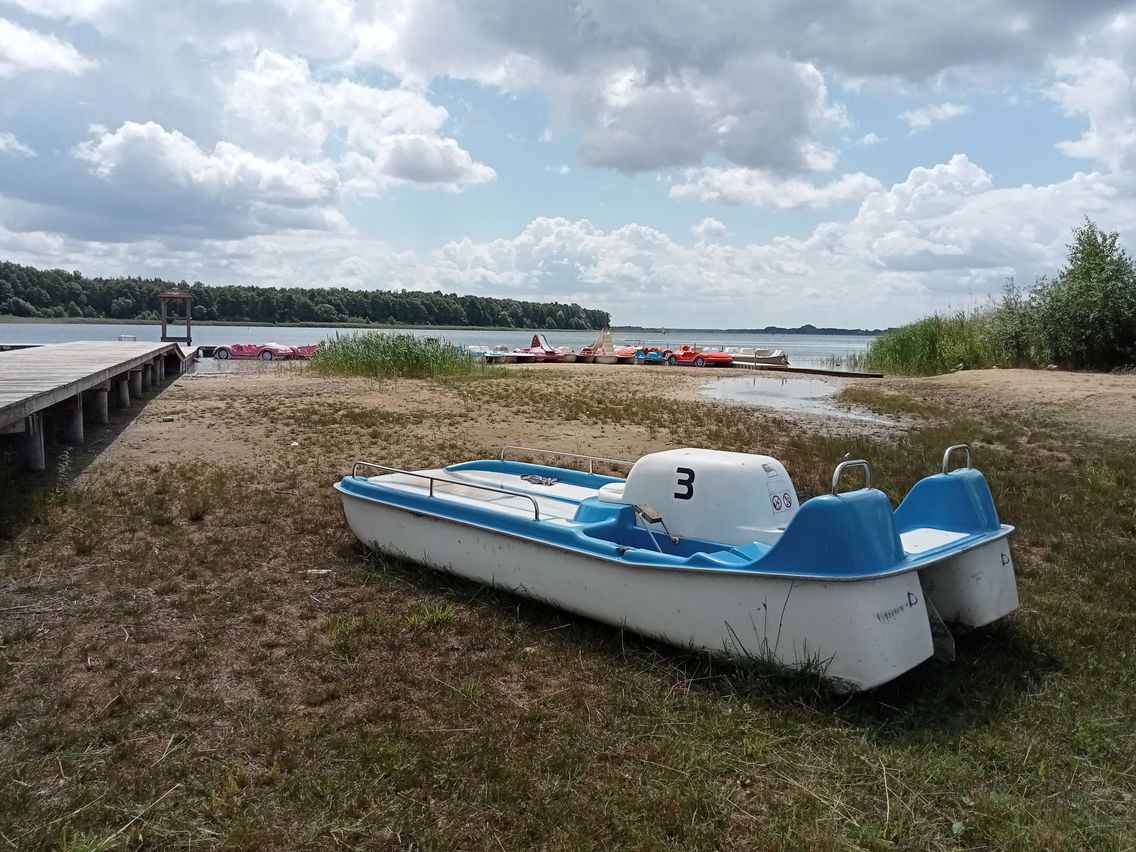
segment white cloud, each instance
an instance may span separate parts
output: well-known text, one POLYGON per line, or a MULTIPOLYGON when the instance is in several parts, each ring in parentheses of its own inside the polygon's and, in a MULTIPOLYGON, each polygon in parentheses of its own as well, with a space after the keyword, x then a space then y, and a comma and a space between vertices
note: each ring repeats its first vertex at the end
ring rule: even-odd
POLYGON ((1056 72, 1061 80, 1047 91, 1048 96, 1058 103, 1067 115, 1086 115, 1090 126, 1079 139, 1060 143, 1058 147, 1066 156, 1096 160, 1116 171, 1136 167, 1136 100, 1132 97, 1136 86, 1136 77, 1119 60, 1100 57, 1077 57, 1056 62, 1056 72))
POLYGON ((717 155, 743 166, 789 172, 828 170, 835 164, 835 155, 818 141, 818 135, 845 125, 848 120, 840 107, 830 103, 822 75, 810 64, 787 62, 778 57, 757 55, 725 64, 711 76, 693 68, 661 77, 637 65, 624 65, 593 76, 562 79, 558 84, 571 92, 567 119, 586 127, 577 152, 588 165, 614 168, 628 173, 701 163, 707 155, 717 155), (753 80, 762 80, 762 86, 753 86, 753 80))
MULTIPOLYGON (((1027 284, 1038 274, 1055 272, 1062 264, 1070 231, 1084 213, 1127 233, 1136 233, 1136 188, 1132 179, 1084 174, 1047 186, 999 189, 984 170, 961 155, 943 164, 915 169, 902 181, 869 194, 851 220, 824 222, 803 238, 780 237, 743 246, 703 240, 682 244, 658 229, 632 223, 605 230, 584 219, 536 218, 515 234, 485 241, 453 240, 433 251, 396 252, 388 245, 343 232, 265 233, 238 239, 173 240, 164 238, 121 243, 75 241, 46 231, 16 233, 0 229, 0 249, 16 262, 90 270, 89 274, 161 274, 167 277, 252 283, 451 290, 495 296, 572 301, 609 310, 617 322, 714 326, 812 323, 825 325, 878 326, 906 321, 935 308, 962 307, 997 292, 1008 274, 1027 284), (741 319, 745 305, 754 305, 754 319, 741 319)), ((0 223, 7 220, 0 202, 0 223)))
POLYGON ((24 28, 4 18, 0 18, 0 78, 9 77, 22 72, 41 71, 58 72, 75 75, 81 74, 97 66, 96 62, 82 55, 74 46, 51 35, 24 28))
POLYGON ((695 199, 705 202, 726 204, 763 206, 784 209, 810 208, 819 209, 837 202, 856 201, 883 188, 877 180, 863 173, 848 174, 822 186, 803 179, 784 179, 759 170, 702 168, 687 170, 683 176, 684 182, 676 184, 668 191, 672 199, 695 199))
POLYGON ((33 149, 20 141, 15 135, 9 132, 0 131, 0 155, 6 155, 22 157, 33 157, 36 155, 33 149))
POLYGON ((429 185, 455 192, 467 185, 489 183, 496 179, 496 172, 486 165, 473 161, 472 157, 453 140, 418 134, 395 134, 379 139, 372 157, 350 154, 345 160, 349 177, 348 188, 360 194, 377 194, 393 182, 406 182, 423 185, 429 185))
MULTIPOLYGON (((521 0, 203 0, 188 4, 137 0, 0 0, 22 11, 0 31, 0 82, 25 73, 4 88, 0 245, 30 262, 102 271, 168 270, 172 278, 420 287, 463 286, 504 294, 587 298, 638 322, 644 312, 671 309, 716 324, 736 315, 733 300, 768 294, 798 321, 844 323, 843 304, 885 322, 993 285, 1012 270, 1025 281, 1060 264, 1070 227, 1086 212, 1107 228, 1133 234, 1135 34, 1130 1, 962 0, 952 6, 900 3, 803 4, 796 2, 645 0, 535 4, 521 0), (853 126, 875 126, 896 91, 941 102, 903 116, 914 131, 975 108, 974 124, 998 132, 991 102, 1047 93, 1050 107, 1084 122, 1059 149, 1112 170, 1016 188, 1000 186, 966 155, 935 165, 918 137, 888 146, 886 161, 865 147, 885 141, 876 133, 852 136, 853 126), (723 227, 702 204, 757 205, 732 215, 729 245, 719 243, 723 227), (408 253, 360 237, 385 225, 418 250, 408 253), (493 183, 500 169, 502 186, 480 189, 462 211, 445 193, 493 183), (572 180, 550 181, 541 169, 570 161, 572 180), (635 174, 656 169, 656 180, 593 174, 589 166, 635 174), (881 184, 864 163, 907 177, 881 184), (584 203, 602 209, 602 227, 587 221, 584 203), (685 205, 680 211, 658 209, 667 194, 685 205), (838 202, 848 215, 771 212, 832 210, 838 202), (751 233, 783 234, 743 246, 751 233), (558 192, 515 192, 530 183, 558 192), (673 238, 660 227, 683 217, 673 238), (87 135, 93 120, 112 128, 87 135), (407 222, 438 223, 413 232, 407 222)), ((1021 157, 1017 173, 1060 167, 1053 122, 1003 155, 1021 157)))
POLYGON ((969 107, 951 102, 944 103, 920 108, 903 113, 899 116, 914 132, 927 129, 934 124, 953 119, 971 112, 969 107))
POLYGON ((114 131, 92 126, 91 137, 73 150, 76 158, 87 163, 94 174, 116 190, 137 199, 134 209, 144 219, 130 224, 149 233, 182 233, 193 236, 224 234, 243 235, 271 229, 338 229, 346 227, 344 218, 333 208, 339 191, 337 173, 327 164, 306 164, 290 158, 266 160, 228 142, 219 142, 207 152, 182 133, 168 130, 155 123, 126 122, 114 131))
POLYGON ((94 20, 100 13, 117 5, 125 5, 124 0, 4 0, 4 2, 14 5, 33 15, 47 18, 80 21, 94 20))
POLYGON ((449 118, 447 110, 429 101, 422 93, 402 88, 380 89, 344 79, 329 81, 314 80, 307 62, 262 49, 250 67, 238 70, 229 88, 226 109, 236 120, 229 128, 263 149, 295 152, 308 157, 321 156, 333 134, 340 131, 347 151, 342 158, 347 189, 362 194, 377 194, 398 183, 423 184, 452 190, 493 181, 497 175, 491 167, 475 161, 456 141, 439 133, 449 118))
POLYGON ((238 119, 229 129, 252 134, 261 145, 275 140, 307 153, 319 153, 333 131, 345 130, 348 147, 357 150, 374 150, 386 135, 399 133, 433 134, 439 132, 449 117, 444 107, 433 104, 418 92, 400 88, 380 89, 346 79, 327 81, 313 79, 308 63, 302 58, 284 56, 268 50, 260 50, 251 65, 237 70, 229 87, 225 107, 228 113, 238 119))
POLYGON ((546 171, 561 175, 566 175, 570 173, 571 169, 567 164, 560 164, 556 165, 549 165, 545 166, 545 171, 546 171))
POLYGON ((76 156, 90 163, 98 176, 109 180, 136 176, 143 181, 167 182, 213 195, 237 194, 263 200, 297 203, 333 200, 336 192, 336 175, 329 169, 307 165, 291 160, 266 161, 228 142, 218 142, 212 153, 206 153, 192 140, 177 131, 168 131, 155 123, 126 122, 112 133, 101 127, 92 127, 93 138, 80 144, 76 150, 76 156))
POLYGON ((706 217, 691 228, 691 231, 700 242, 708 242, 719 239, 725 236, 727 232, 726 226, 720 221, 711 217, 706 217))

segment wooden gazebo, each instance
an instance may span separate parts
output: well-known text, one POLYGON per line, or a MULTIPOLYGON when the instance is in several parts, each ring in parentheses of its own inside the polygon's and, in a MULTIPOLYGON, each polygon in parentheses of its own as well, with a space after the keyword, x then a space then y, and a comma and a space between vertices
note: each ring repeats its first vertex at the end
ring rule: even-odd
POLYGON ((171 342, 184 343, 189 347, 191 340, 192 299, 191 294, 176 287, 159 294, 162 329, 161 342, 171 342), (184 307, 185 329, 184 336, 171 335, 168 328, 171 317, 174 321, 174 328, 175 332, 178 326, 176 309, 172 311, 167 310, 171 303, 181 303, 184 307))

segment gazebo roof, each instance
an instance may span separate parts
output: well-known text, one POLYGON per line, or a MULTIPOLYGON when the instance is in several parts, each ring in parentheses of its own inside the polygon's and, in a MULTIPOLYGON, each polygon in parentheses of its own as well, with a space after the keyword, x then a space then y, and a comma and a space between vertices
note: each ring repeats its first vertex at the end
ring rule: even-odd
POLYGON ((159 298, 163 300, 172 299, 182 299, 186 300, 193 299, 191 294, 176 287, 175 287, 159 294, 159 298))

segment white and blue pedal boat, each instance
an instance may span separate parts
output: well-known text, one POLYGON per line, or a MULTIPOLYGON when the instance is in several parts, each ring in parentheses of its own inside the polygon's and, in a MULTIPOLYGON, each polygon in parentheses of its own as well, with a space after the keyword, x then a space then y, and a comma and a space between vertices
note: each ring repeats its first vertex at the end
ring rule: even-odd
POLYGON ((951 627, 976 628, 1015 611, 1019 599, 1008 540, 1013 528, 1000 522, 986 478, 971 466, 970 448, 959 444, 944 453, 942 472, 919 480, 895 511, 884 493, 871 487, 871 469, 865 460, 844 461, 834 469, 832 492, 801 502, 784 465, 770 456, 699 449, 675 449, 646 455, 634 463, 512 446, 496 458, 412 471, 361 461, 336 486, 353 533, 367 546, 687 648, 803 668, 816 667, 839 690, 867 690, 889 681, 935 655, 954 657, 951 627), (569 457, 582 470, 516 460, 520 454, 569 457), (865 487, 841 492, 841 478, 849 468, 863 468, 865 487), (625 479, 593 472, 598 465, 631 467, 625 479), (951 471, 953 456, 966 460, 951 471))

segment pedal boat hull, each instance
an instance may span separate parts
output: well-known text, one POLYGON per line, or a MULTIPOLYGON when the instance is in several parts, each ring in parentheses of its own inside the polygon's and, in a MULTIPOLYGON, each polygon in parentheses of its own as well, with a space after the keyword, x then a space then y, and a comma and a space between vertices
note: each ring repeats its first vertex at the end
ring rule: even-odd
MULTIPOLYGON (((1000 594, 994 604, 982 605, 990 586, 1004 590, 1009 528, 987 518, 964 532, 931 527, 919 499, 894 516, 886 496, 874 489, 819 496, 804 503, 776 543, 732 546, 686 538, 676 545, 637 525, 636 507, 596 499, 600 487, 625 480, 556 467, 488 459, 435 470, 346 477, 336 484, 350 529, 364 545, 684 648, 817 671, 842 691, 867 690, 886 683, 930 658, 938 648, 932 627, 948 615, 975 627, 1016 608, 1016 595, 1000 594), (981 589, 969 589, 965 581, 976 572, 989 579, 981 589), (557 480, 555 486, 533 485, 520 477, 557 480), (501 488, 501 493, 487 499, 482 488, 501 488), (896 517, 911 527, 901 533, 896 517)), ((957 470, 939 498, 954 490, 954 500, 979 505, 985 481, 979 472, 965 481, 957 470)))

